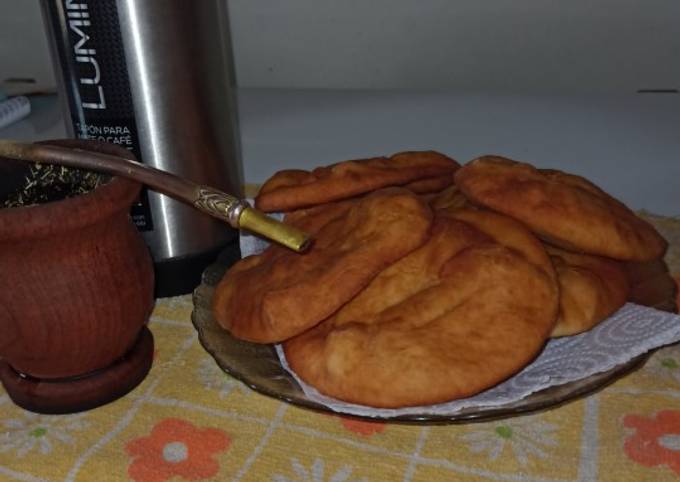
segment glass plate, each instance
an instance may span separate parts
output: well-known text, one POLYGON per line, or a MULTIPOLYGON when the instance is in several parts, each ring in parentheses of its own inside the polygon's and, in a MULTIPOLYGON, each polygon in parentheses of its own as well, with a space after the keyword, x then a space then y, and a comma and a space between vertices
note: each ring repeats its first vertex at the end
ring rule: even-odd
MULTIPOLYGON (((199 340, 205 349, 225 372, 238 379, 257 392, 303 407, 329 413, 337 413, 327 407, 308 398, 294 378, 282 367, 273 345, 251 343, 233 337, 217 323, 212 314, 211 306, 214 289, 233 259, 222 256, 204 271, 202 282, 193 293, 194 308, 192 314, 192 321, 198 332, 199 340)), ((379 420, 405 422, 455 423, 492 420, 548 409, 589 394, 602 388, 643 365, 652 352, 639 356, 608 371, 599 373, 578 381, 548 388, 530 395, 521 400, 501 406, 465 409, 449 414, 413 414, 388 417, 370 417, 371 420, 379 420)))

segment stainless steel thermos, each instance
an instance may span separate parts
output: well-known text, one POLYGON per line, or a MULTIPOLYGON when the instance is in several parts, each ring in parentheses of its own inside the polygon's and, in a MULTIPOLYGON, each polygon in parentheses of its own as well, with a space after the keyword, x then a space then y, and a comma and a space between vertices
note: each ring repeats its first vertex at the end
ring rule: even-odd
MULTIPOLYGON (((242 175, 233 66, 226 0, 42 0, 43 14, 48 31, 71 136, 103 140, 125 146, 142 162, 177 174, 199 183, 211 185, 236 196, 242 196, 242 175)), ((235 260, 238 256, 237 231, 173 199, 145 190, 130 214, 148 244, 156 265, 157 295, 164 296, 186 293, 199 283, 202 270, 222 251, 235 260)))

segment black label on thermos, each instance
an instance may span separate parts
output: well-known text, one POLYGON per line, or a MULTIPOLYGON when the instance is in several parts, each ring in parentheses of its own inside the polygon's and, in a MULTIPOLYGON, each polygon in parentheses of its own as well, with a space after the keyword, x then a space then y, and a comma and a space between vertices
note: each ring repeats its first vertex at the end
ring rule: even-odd
MULTIPOLYGON (((61 69, 74 132, 78 138, 99 140, 120 145, 132 151, 138 160, 142 161, 134 110, 119 23, 119 18, 115 0, 55 0, 47 2, 49 19, 54 30, 57 54, 61 69)), ((133 205, 131 212, 132 219, 140 231, 152 230, 153 226, 147 191, 143 189, 138 202, 133 205)))

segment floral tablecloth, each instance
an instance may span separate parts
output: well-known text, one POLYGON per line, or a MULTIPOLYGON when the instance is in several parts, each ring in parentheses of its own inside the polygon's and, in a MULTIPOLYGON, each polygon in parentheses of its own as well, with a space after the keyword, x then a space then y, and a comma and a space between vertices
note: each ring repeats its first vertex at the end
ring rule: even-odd
MULTIPOLYGON (((462 425, 408 425, 368 422, 341 416, 312 412, 260 395, 223 373, 201 346, 191 320, 191 296, 158 299, 149 324, 155 338, 156 350, 153 368, 143 383, 122 399, 85 413, 57 416, 36 415, 16 407, 4 392, 0 392, 0 481, 128 481, 151 482, 192 480, 302 482, 395 481, 426 482, 443 480, 504 481, 680 481, 680 346, 670 346, 655 353, 642 368, 595 394, 542 413, 491 422, 462 425)), ((680 275, 677 242, 673 241, 668 260, 675 274, 680 275)))

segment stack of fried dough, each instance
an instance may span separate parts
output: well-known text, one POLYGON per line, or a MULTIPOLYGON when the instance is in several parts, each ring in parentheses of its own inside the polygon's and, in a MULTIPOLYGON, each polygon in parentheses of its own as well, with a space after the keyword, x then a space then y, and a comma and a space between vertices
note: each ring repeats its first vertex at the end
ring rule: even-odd
POLYGON ((511 377, 534 359, 549 338, 586 332, 630 301, 654 307, 673 298, 674 284, 662 260, 667 244, 654 228, 618 201, 582 177, 494 156, 481 157, 462 166, 437 151, 405 152, 386 157, 347 161, 309 171, 280 170, 261 187, 255 206, 266 212, 285 212, 285 221, 315 236, 311 250, 300 255, 275 244, 234 264, 217 286, 212 306, 216 320, 236 338, 261 343, 282 343, 288 363, 298 376, 322 393, 347 402, 387 408, 434 404, 474 395, 511 377))

